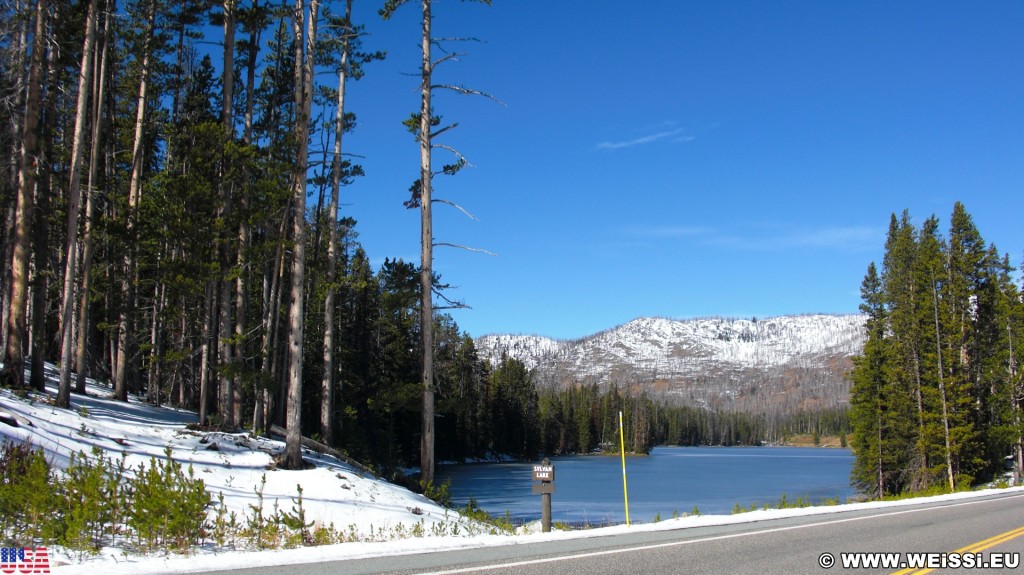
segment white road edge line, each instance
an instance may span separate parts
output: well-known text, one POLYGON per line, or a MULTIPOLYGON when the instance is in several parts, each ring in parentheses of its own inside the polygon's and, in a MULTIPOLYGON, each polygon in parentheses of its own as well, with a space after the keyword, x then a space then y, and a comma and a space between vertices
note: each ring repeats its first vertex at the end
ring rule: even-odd
MULTIPOLYGON (((895 516, 912 513, 993 502, 993 499, 982 499, 944 505, 884 513, 791 526, 733 534, 708 537, 696 539, 623 548, 611 550, 589 552, 553 557, 447 570, 427 572, 417 572, 417 575, 452 575, 501 569, 612 555, 672 547, 765 534, 808 528, 818 527, 826 525, 895 516)), ((1024 497, 1024 493, 997 498, 996 500, 1024 497)))

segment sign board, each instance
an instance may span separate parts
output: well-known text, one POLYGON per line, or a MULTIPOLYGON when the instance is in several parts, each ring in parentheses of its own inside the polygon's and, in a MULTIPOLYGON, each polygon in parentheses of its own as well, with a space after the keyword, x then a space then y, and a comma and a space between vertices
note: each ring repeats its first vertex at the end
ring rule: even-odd
POLYGON ((545 482, 554 482, 554 465, 533 465, 533 480, 545 482))
POLYGON ((555 484, 548 482, 543 482, 541 483, 536 483, 532 485, 532 490, 533 494, 550 494, 555 492, 555 484))

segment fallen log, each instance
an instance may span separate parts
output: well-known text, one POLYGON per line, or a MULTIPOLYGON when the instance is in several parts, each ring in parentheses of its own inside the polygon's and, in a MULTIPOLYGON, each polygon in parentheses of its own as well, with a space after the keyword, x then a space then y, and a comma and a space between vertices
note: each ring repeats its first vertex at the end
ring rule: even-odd
MULTIPOLYGON (((327 445, 308 437, 301 436, 301 446, 321 454, 329 455, 351 466, 357 470, 370 476, 377 477, 377 474, 371 469, 344 454, 340 451, 327 445)), ((275 424, 270 426, 270 432, 286 438, 287 430, 275 424)))
POLYGON ((19 423, 15 415, 5 410, 0 410, 0 423, 3 423, 13 427, 20 427, 19 423))

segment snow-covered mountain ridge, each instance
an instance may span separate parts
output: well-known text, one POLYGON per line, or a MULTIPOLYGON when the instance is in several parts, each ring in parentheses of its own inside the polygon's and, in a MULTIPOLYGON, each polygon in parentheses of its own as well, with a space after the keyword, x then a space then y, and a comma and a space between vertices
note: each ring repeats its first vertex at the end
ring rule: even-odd
POLYGON ((861 352, 864 340, 864 316, 816 314, 745 319, 711 318, 680 320, 647 317, 639 318, 612 329, 576 340, 558 340, 537 336, 509 335, 486 335, 475 340, 479 354, 497 365, 503 354, 520 360, 535 373, 538 381, 565 384, 573 382, 651 386, 662 391, 685 395, 697 388, 706 388, 694 396, 694 402, 703 403, 709 398, 708 388, 721 388, 712 395, 737 397, 747 387, 757 387, 780 378, 791 380, 799 373, 799 380, 826 380, 826 387, 848 388, 846 377, 851 358, 861 352))

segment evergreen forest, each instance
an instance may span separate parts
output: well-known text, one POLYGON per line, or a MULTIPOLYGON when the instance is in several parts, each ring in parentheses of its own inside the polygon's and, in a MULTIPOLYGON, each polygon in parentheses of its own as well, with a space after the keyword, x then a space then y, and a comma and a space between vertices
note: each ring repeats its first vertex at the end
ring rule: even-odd
POLYGON ((869 265, 861 289, 868 339, 852 373, 850 421, 853 431, 851 444, 857 454, 851 479, 859 489, 876 497, 928 490, 951 491, 990 481, 1012 468, 1015 484, 1021 480, 1023 423, 1021 411, 1024 391, 1018 366, 1024 315, 1020 290, 1013 280, 1010 258, 986 243, 964 206, 958 202, 953 208, 946 234, 941 233, 939 220, 932 215, 917 227, 907 212, 891 217, 881 266, 869 265))

